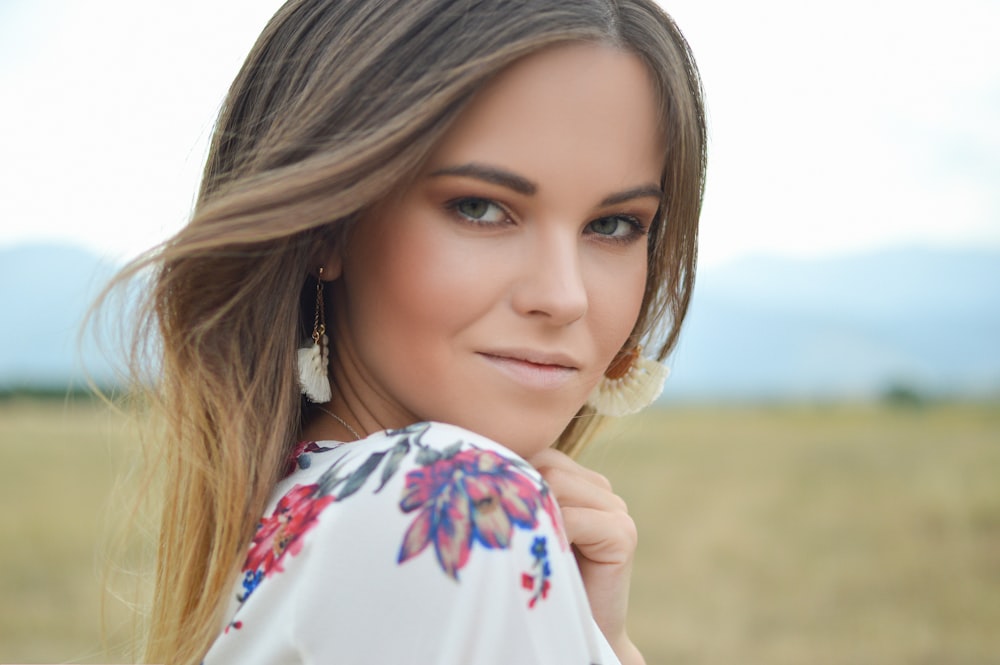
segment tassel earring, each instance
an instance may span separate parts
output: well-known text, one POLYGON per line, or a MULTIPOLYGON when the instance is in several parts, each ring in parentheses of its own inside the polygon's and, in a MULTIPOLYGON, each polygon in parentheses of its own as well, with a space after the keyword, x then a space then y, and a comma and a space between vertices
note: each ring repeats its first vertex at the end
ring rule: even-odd
POLYGON ((636 413, 648 406, 661 394, 669 369, 664 365, 654 360, 642 357, 637 346, 629 351, 622 351, 607 369, 604 376, 589 396, 587 403, 600 415, 618 417, 636 413))
POLYGON ((299 380, 302 394, 310 401, 316 403, 324 403, 330 401, 332 395, 328 372, 328 339, 326 335, 322 275, 323 269, 320 267, 317 284, 314 324, 310 343, 298 350, 297 360, 299 380))

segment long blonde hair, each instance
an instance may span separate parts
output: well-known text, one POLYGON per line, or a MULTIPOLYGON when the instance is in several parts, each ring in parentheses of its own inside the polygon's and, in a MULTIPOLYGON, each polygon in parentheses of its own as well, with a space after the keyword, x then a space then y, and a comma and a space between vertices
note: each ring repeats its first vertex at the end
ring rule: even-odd
MULTIPOLYGON (((598 41, 632 52, 647 64, 662 107, 662 124, 670 146, 664 156, 664 203, 649 238, 650 271, 643 307, 631 340, 663 359, 674 345, 692 292, 706 153, 705 125, 699 77, 686 42, 669 18, 650 0, 290 0, 269 22, 233 83, 216 126, 195 211, 188 225, 154 252, 125 268, 118 281, 153 273, 132 366, 138 372, 143 341, 152 345, 158 376, 150 396, 164 414, 168 431, 163 446, 165 485, 146 659, 151 662, 192 663, 200 661, 216 634, 244 549, 302 427, 303 407, 296 379, 295 350, 311 322, 303 306, 314 293, 307 269, 368 208, 411 178, 476 91, 510 63, 548 46, 574 41, 598 41)), ((555 445, 572 454, 587 440, 598 420, 585 407, 567 427, 555 445)))

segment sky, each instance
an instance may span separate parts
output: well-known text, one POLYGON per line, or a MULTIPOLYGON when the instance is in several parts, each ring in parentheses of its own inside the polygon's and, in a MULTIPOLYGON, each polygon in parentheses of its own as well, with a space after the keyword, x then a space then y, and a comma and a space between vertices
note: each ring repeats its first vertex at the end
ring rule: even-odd
MULTIPOLYGON (((1000 1, 848 0, 833 4, 794 0, 662 0, 686 35, 701 69, 708 105, 710 133, 709 170, 701 232, 701 264, 712 265, 755 254, 807 258, 901 246, 1000 247, 1000 1)), ((128 0, 2 0, 0 12, 0 248, 35 241, 73 242, 116 260, 129 258, 166 238, 183 224, 190 212, 212 125, 225 91, 264 24, 281 3, 277 0, 176 0, 167 4, 128 0)))

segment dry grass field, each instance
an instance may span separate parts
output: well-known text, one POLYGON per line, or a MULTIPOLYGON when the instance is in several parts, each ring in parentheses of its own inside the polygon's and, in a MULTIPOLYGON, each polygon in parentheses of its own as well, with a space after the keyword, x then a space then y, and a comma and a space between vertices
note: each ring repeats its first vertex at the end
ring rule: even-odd
MULTIPOLYGON (((901 408, 860 405, 821 407, 670 408, 614 425, 583 459, 607 475, 628 502, 641 531, 632 598, 631 631, 651 664, 747 665, 838 664, 1000 664, 1000 406, 955 405, 901 408)), ((111 488, 135 447, 124 421, 95 404, 7 400, 0 405, 0 663, 122 662, 122 652, 101 647, 101 576, 109 530, 132 507, 128 491, 111 496, 111 488)), ((113 604, 108 614, 113 627, 125 621, 127 611, 113 604)), ((112 630, 112 643, 125 633, 112 630)))

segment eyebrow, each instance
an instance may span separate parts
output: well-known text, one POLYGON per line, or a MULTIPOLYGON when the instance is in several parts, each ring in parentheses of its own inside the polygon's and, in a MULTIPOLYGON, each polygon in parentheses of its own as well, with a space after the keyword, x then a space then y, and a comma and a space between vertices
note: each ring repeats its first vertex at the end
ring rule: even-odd
POLYGON ((431 173, 431 177, 446 176, 460 176, 469 177, 505 187, 523 195, 534 195, 538 187, 530 181, 518 175, 500 168, 474 163, 442 168, 431 173))
MULTIPOLYGON (((453 176, 469 177, 505 187, 523 195, 530 196, 535 194, 538 188, 536 184, 525 178, 502 168, 476 163, 469 163, 461 165, 446 167, 433 171, 430 177, 453 176)), ((657 185, 647 184, 610 195, 601 201, 601 206, 609 206, 640 198, 654 198, 660 201, 663 197, 663 191, 657 185)))
POLYGON ((602 200, 601 206, 609 206, 640 198, 651 197, 661 201, 663 197, 663 192, 658 186, 652 185, 645 185, 621 192, 613 194, 602 200))

